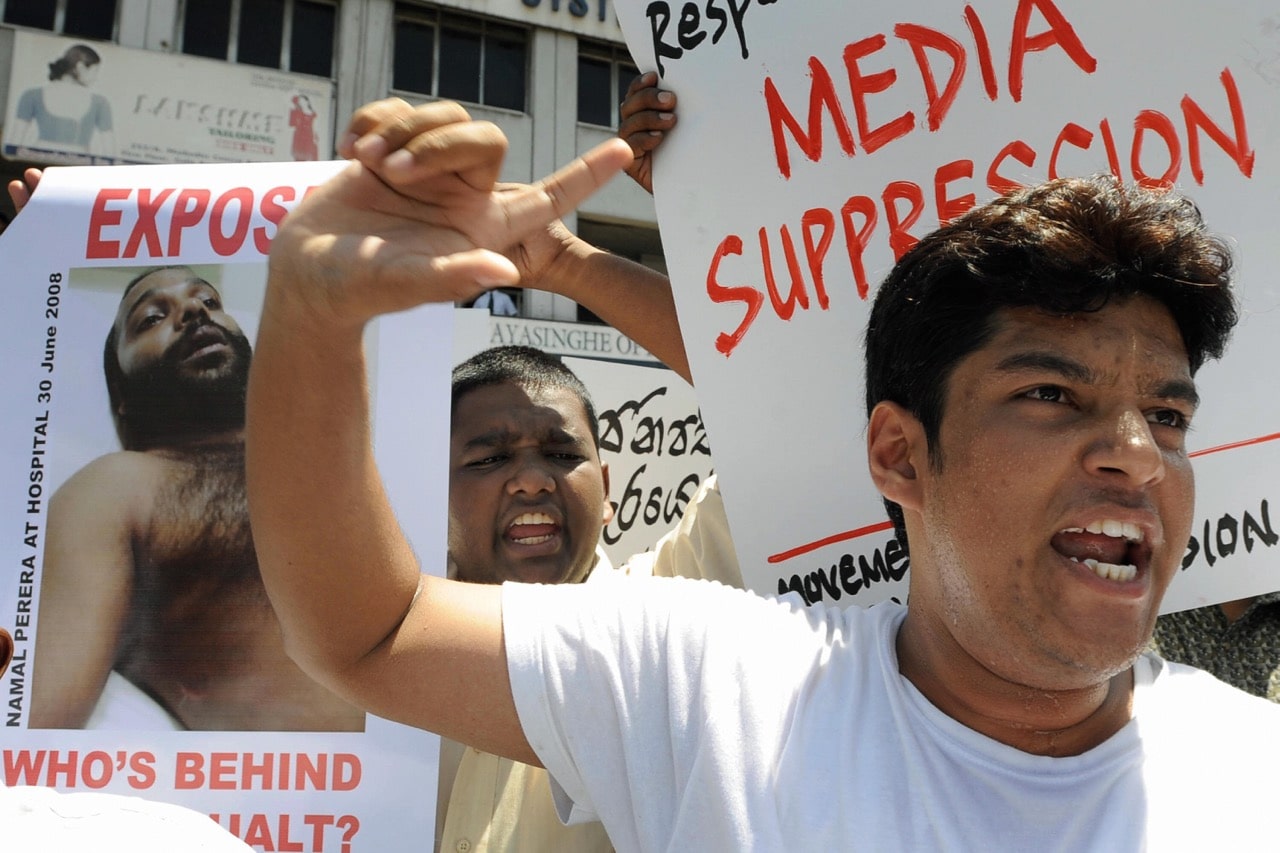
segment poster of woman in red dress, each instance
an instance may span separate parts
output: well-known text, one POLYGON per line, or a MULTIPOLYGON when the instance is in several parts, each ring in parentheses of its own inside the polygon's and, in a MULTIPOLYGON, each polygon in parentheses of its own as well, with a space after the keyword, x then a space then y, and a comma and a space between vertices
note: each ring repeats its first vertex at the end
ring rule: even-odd
POLYGON ((294 131, 291 149, 292 158, 296 161, 310 161, 319 159, 318 144, 314 129, 314 124, 317 114, 313 108, 308 97, 304 94, 299 94, 292 97, 293 107, 289 114, 289 122, 294 131))

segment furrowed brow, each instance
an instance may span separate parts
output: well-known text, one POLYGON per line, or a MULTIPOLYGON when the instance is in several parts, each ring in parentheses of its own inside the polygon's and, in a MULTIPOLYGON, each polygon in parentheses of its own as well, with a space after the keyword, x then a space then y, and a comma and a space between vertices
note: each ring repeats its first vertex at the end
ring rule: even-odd
POLYGON ((1009 355, 994 366, 997 371, 1011 373, 1047 372, 1056 374, 1068 380, 1083 383, 1091 383, 1096 381, 1097 377, 1094 371, 1084 364, 1056 353, 1040 351, 1029 351, 1009 355))
POLYGON ((557 427, 548 431, 546 435, 546 441, 551 444, 560 445, 570 445, 578 443, 580 439, 577 435, 562 428, 557 427))
POLYGON ((500 447, 509 442, 512 434, 510 430, 504 429, 494 429, 479 434, 466 441, 464 445, 465 449, 500 447))

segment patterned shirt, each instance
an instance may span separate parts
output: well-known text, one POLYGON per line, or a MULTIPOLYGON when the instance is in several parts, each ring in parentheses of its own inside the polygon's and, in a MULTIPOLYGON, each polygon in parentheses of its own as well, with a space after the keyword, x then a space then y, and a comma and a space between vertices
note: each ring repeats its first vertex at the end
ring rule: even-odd
POLYGON ((1229 622, 1217 605, 1167 614, 1158 618, 1152 645, 1166 659, 1185 663, 1207 671, 1219 679, 1250 693, 1280 702, 1280 592, 1260 596, 1235 622, 1229 622))

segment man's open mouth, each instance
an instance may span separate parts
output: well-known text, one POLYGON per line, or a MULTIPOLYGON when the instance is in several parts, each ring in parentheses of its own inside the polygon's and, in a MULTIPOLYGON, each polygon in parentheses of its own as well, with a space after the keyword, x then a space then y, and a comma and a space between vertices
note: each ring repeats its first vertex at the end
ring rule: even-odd
POLYGON ((1134 580, 1149 561, 1150 549, 1142 528, 1133 523, 1110 519, 1099 519, 1082 528, 1074 527, 1061 530, 1050 541, 1056 551, 1074 562, 1084 565, 1100 578, 1123 583, 1134 580))
POLYGON ((224 331, 214 324, 203 324, 188 334, 178 345, 178 360, 184 362, 200 359, 211 353, 225 348, 229 343, 228 337, 224 331))
POLYGON ((550 540, 558 532, 559 526, 550 515, 540 512, 526 512, 515 518, 507 527, 506 536, 512 542, 522 545, 536 545, 550 540))

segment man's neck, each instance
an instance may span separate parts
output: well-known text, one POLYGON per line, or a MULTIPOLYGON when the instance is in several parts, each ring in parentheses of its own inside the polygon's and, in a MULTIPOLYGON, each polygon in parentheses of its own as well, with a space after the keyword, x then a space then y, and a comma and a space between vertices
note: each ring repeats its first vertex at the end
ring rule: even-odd
POLYGON ((1080 755, 1107 740, 1129 722, 1132 712, 1133 676, 1131 667, 1103 682, 1078 689, 1048 690, 1017 684, 1002 677, 962 650, 952 637, 908 611, 895 642, 900 671, 935 707, 967 727, 997 741, 1032 754, 1056 756, 1080 755))
POLYGON ((221 431, 209 431, 171 436, 149 448, 150 452, 166 453, 179 452, 198 452, 215 448, 244 447, 244 432, 243 427, 221 431))

